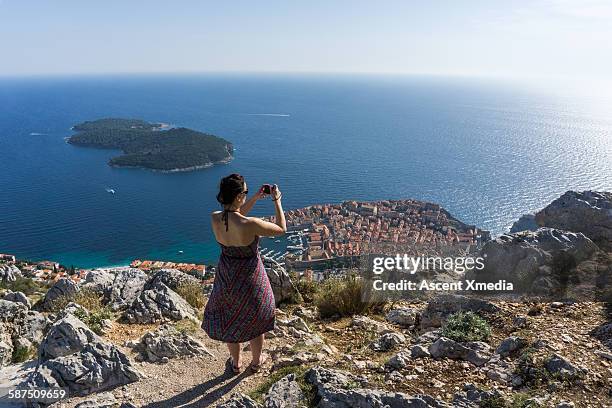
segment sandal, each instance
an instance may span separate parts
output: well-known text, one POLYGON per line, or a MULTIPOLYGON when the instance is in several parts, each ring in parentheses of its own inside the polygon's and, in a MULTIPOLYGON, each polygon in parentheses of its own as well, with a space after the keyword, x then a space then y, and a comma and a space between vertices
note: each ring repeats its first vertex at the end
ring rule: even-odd
POLYGON ((231 357, 227 360, 227 364, 231 367, 234 374, 239 374, 242 367, 241 366, 241 365, 236 366, 233 361, 231 357))
POLYGON ((254 364, 251 362, 249 366, 250 370, 254 373, 255 373, 259 372, 263 365, 267 362, 268 358, 268 355, 264 353, 263 352, 260 356, 259 360, 260 360, 259 364, 254 364))

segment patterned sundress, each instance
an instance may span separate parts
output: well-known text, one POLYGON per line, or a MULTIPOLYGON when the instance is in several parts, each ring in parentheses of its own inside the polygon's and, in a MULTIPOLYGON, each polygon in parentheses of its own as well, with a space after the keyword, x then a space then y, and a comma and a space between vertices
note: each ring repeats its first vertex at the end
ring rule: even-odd
POLYGON ((258 250, 259 237, 256 237, 252 243, 246 246, 226 246, 219 243, 221 247, 221 253, 212 291, 205 309, 202 327, 210 338, 230 343, 240 343, 249 341, 262 334, 272 330, 275 323, 275 301, 272 289, 258 250))

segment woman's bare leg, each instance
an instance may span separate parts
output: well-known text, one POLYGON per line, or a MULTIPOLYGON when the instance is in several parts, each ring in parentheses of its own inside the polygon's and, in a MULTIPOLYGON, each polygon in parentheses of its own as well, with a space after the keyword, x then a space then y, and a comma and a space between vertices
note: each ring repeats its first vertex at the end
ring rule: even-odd
POLYGON ((236 367, 240 367, 241 365, 240 343, 227 343, 227 344, 232 361, 233 366, 236 367))
POLYGON ((261 335, 255 338, 250 341, 250 345, 252 357, 252 364, 254 365, 258 365, 261 363, 260 358, 262 354, 262 351, 264 343, 264 334, 261 335))

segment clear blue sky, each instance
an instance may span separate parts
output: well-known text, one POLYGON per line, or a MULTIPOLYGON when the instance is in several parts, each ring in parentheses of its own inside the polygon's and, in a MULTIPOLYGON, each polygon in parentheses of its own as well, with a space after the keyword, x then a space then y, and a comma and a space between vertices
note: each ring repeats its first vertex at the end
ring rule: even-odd
POLYGON ((612 0, 529 0, 525 1, 467 0, 439 1, 333 1, 265 1, 51 0, 0 0, 0 75, 92 73, 244 71, 255 72, 366 72, 519 77, 610 78, 612 71, 612 0))

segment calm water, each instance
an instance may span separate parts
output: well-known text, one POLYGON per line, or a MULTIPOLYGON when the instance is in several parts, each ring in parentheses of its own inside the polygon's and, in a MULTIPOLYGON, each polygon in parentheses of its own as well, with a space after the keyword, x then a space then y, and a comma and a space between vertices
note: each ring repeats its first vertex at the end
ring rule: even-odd
MULTIPOLYGON (((214 199, 219 178, 234 171, 244 174, 253 191, 262 182, 278 183, 283 190, 285 209, 350 199, 414 198, 439 202, 460 219, 501 234, 523 213, 537 210, 568 189, 612 189, 612 119, 610 105, 588 98, 538 92, 514 85, 475 81, 424 78, 221 76, 136 77, 0 80, 0 252, 13 253, 22 258, 57 260, 67 265, 90 266, 123 264, 137 257, 214 263, 219 252, 209 228, 209 213, 218 207, 214 199), (73 147, 63 141, 75 123, 103 117, 132 117, 175 124, 213 133, 231 140, 237 149, 233 163, 191 173, 162 174, 140 169, 112 169, 105 162, 119 152, 73 147), (107 186, 116 189, 115 196, 104 191, 107 186)), ((272 214, 272 204, 268 200, 257 205, 255 214, 272 214)))

